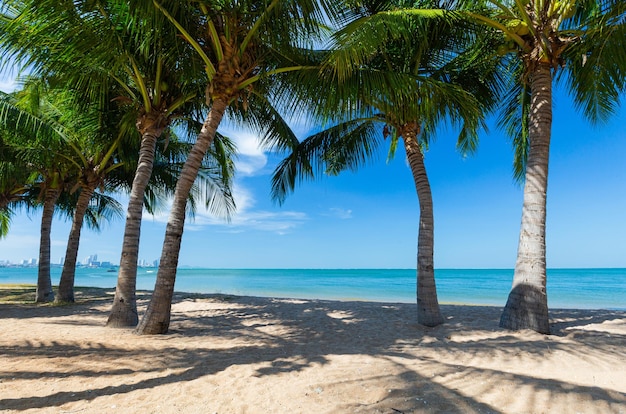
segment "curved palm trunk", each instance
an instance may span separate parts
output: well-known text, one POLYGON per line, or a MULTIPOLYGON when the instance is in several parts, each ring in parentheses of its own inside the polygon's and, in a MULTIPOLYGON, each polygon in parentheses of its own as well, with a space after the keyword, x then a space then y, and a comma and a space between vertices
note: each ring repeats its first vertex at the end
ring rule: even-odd
POLYGON ((222 99, 216 99, 212 106, 194 145, 183 167, 180 178, 177 183, 172 207, 166 228, 165 236, 154 292, 146 313, 135 331, 139 334, 163 334, 168 331, 170 320, 171 304, 174 290, 174 286, 186 213, 186 206, 189 193, 196 178, 203 159, 215 136, 216 131, 221 121, 228 102, 222 99))
POLYGON ((549 152, 552 117, 552 77, 548 65, 539 65, 532 73, 531 84, 531 101, 529 135, 530 145, 526 169, 521 227, 513 285, 500 321, 500 327, 513 330, 530 329, 542 333, 550 333, 546 287, 546 255, 545 234, 549 152))
POLYGON ((36 291, 36 302, 40 303, 45 302, 50 302, 54 300, 54 295, 51 282, 50 267, 51 244, 50 237, 54 210, 56 202, 61 192, 59 189, 47 189, 45 195, 41 225, 40 243, 37 286, 36 291))
POLYGON ((418 239, 417 266, 417 293, 418 323, 427 326, 436 326, 442 324, 444 321, 439 308, 434 273, 434 220, 432 194, 421 150, 417 141, 418 128, 416 123, 411 129, 405 126, 402 136, 413 177, 419 202, 420 212, 418 239))
POLYGON ((69 235, 64 264, 61 276, 58 291, 54 302, 74 302, 74 284, 77 256, 79 247, 80 235, 84 218, 86 212, 95 189, 90 187, 88 188, 82 188, 74 212, 72 226, 69 235))
POLYGON ((163 128, 154 128, 143 134, 141 143, 138 166, 134 177, 127 211, 125 228, 117 284, 112 308, 106 326, 113 327, 133 327, 137 325, 138 319, 136 300, 136 284, 140 231, 143 208, 144 193, 152 174, 157 138, 162 134, 163 128))

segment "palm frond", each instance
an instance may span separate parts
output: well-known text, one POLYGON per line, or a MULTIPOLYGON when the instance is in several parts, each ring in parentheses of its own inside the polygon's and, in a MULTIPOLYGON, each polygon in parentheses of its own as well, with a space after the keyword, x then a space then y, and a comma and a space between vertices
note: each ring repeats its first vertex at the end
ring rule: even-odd
MULTIPOLYGON (((513 176, 516 181, 520 182, 525 178, 526 163, 530 147, 529 135, 530 103, 530 86, 524 83, 516 82, 510 86, 510 90, 505 94, 502 100, 502 110, 498 120, 498 125, 504 130, 511 140, 514 153, 513 164, 513 176)), ((521 67, 517 70, 521 71, 521 67)))
POLYGON ((376 119, 357 119, 343 122, 312 135, 304 140, 294 148, 288 156, 280 162, 273 173, 271 194, 273 199, 280 203, 284 202, 287 195, 295 189, 296 184, 306 179, 314 179, 316 175, 322 172, 329 174, 336 174, 345 169, 350 169, 354 170, 371 158, 376 151, 383 137, 379 130, 375 129, 376 119))
POLYGON ((11 215, 11 210, 7 208, 3 208, 5 209, 0 209, 0 239, 5 238, 8 234, 10 227, 11 219, 12 213, 11 215))
POLYGON ((626 89, 626 26, 626 7, 622 1, 602 1, 579 6, 577 10, 577 15, 569 29, 583 34, 580 39, 565 50, 564 57, 567 63, 566 70, 563 75, 572 94, 576 105, 592 122, 606 121, 618 109, 620 96, 626 89))
POLYGON ((85 222, 90 229, 100 231, 101 229, 101 223, 104 221, 109 222, 115 219, 120 219, 124 217, 124 208, 118 201, 110 196, 99 192, 95 192, 93 197, 85 214, 85 222))

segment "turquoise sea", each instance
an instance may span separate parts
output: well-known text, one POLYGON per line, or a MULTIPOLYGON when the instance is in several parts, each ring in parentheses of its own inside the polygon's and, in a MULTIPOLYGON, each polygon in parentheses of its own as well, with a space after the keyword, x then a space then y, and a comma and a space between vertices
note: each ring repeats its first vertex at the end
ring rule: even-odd
MULTIPOLYGON (((415 270, 407 269, 213 269, 181 268, 178 272, 175 290, 184 292, 215 293, 256 296, 343 300, 361 300, 414 303, 416 294, 415 270)), ((548 299, 550 308, 609 309, 626 309, 626 269, 548 269, 548 299)), ((513 276, 513 269, 438 269, 436 273, 439 301, 445 303, 483 304, 501 306, 505 304, 513 276)), ((111 272, 101 268, 77 268, 75 285, 114 288, 116 284, 117 272, 111 272)), ((35 284, 37 279, 37 268, 7 268, 0 268, 0 284, 35 284)), ((140 268, 138 275, 137 289, 153 290, 156 277, 156 269, 140 268)), ((56 267, 52 269, 53 284, 58 284, 61 269, 56 267)))

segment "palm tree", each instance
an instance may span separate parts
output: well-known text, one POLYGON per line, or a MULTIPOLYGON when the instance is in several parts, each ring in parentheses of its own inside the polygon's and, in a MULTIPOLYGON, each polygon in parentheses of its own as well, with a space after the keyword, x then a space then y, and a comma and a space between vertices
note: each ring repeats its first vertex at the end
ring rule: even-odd
MULTIPOLYGON (((516 145, 516 173, 523 175, 525 180, 521 227, 513 285, 500 322, 501 327, 509 329, 529 329, 549 334, 549 323, 546 286, 546 257, 545 234, 549 147, 551 136, 552 108, 552 88, 554 80, 563 80, 569 88, 577 105, 593 121, 605 120, 614 110, 625 85, 623 72, 626 65, 626 52, 624 46, 626 4, 620 0, 577 1, 573 0, 530 0, 468 2, 483 9, 475 12, 459 10, 452 14, 433 10, 426 12, 436 16, 462 16, 500 33, 500 44, 495 51, 504 56, 505 64, 513 66, 507 72, 514 87, 508 95, 516 100, 505 105, 506 110, 516 109, 517 113, 504 113, 502 123, 515 130, 513 140, 516 145)), ((378 17, 382 20, 416 14, 424 15, 424 10, 415 9, 384 12, 378 17)))
MULTIPOLYGON (((183 109, 203 90, 187 72, 193 69, 193 61, 182 59, 189 55, 177 40, 174 27, 147 2, 132 2, 128 8, 125 2, 109 2, 115 5, 115 13, 102 13, 102 18, 109 21, 109 33, 115 41, 115 49, 101 51, 104 55, 94 57, 100 62, 116 56, 123 56, 118 65, 128 73, 128 81, 121 83, 126 87, 132 87, 133 91, 130 95, 136 107, 137 114, 136 125, 142 137, 138 163, 129 199, 116 291, 107 325, 111 327, 126 327, 138 325, 138 318, 135 295, 141 220, 146 190, 153 171, 156 145, 163 132, 168 129, 173 120, 183 115, 183 109), (126 30, 120 33, 120 20, 126 30)), ((195 72, 200 72, 199 66, 195 72)))
POLYGON ((524 198, 517 258, 512 289, 500 321, 500 327, 514 330, 531 329, 541 333, 550 333, 546 286, 546 252, 545 233, 548 171, 552 116, 552 88, 555 80, 565 81, 578 107, 593 121, 604 120, 612 113, 625 86, 626 53, 624 48, 626 35, 626 5, 621 1, 535 1, 498 3, 498 15, 470 14, 471 18, 501 32, 502 44, 499 49, 500 54, 511 52, 504 57, 513 67, 513 93, 509 94, 521 107, 510 102, 502 121, 511 131, 515 131, 514 140, 517 144, 518 175, 524 176, 524 198))
POLYGON ((5 11, 8 18, 4 20, 0 40, 5 57, 21 61, 39 73, 52 73, 94 100, 100 100, 107 95, 112 84, 117 85, 118 95, 115 99, 126 106, 129 116, 125 119, 142 134, 139 158, 129 200, 116 292, 111 313, 106 325, 114 327, 133 326, 138 322, 135 292, 140 229, 145 191, 152 173, 157 142, 172 121, 183 114, 181 110, 204 90, 187 73, 201 73, 201 67, 194 68, 195 55, 185 51, 185 45, 177 41, 174 27, 149 2, 112 0, 103 2, 81 1, 44 1, 5 1, 5 11))
POLYGON ((55 205, 63 189, 63 177, 57 161, 51 152, 40 147, 35 150, 28 150, 29 146, 41 146, 53 136, 58 138, 58 134, 52 125, 39 117, 42 112, 40 107, 38 82, 31 82, 26 84, 24 90, 9 94, 1 94, 0 99, 0 107, 4 115, 0 120, 0 126, 8 131, 12 138, 13 156, 22 162, 22 188, 28 192, 23 193, 23 197, 29 197, 29 205, 41 203, 43 210, 41 222, 40 243, 36 297, 36 302, 48 302, 54 299, 50 274, 50 237, 52 221, 55 205))
MULTIPOLYGON (((468 27, 439 20, 425 19, 403 19, 392 26, 398 32, 391 38, 376 35, 376 31, 381 29, 372 15, 380 11, 375 8, 366 11, 369 15, 345 27, 336 34, 337 48, 327 59, 331 76, 340 79, 330 93, 311 105, 320 117, 340 122, 304 140, 276 169, 273 179, 273 195, 282 202, 287 192, 293 190, 296 180, 313 177, 314 170, 335 174, 346 168, 354 169, 374 155, 384 139, 391 137, 390 156, 394 153, 399 139, 403 143, 414 181, 419 203, 419 216, 417 262, 417 290, 418 322, 429 327, 444 323, 438 302, 434 273, 434 218, 432 194, 424 160, 424 153, 440 122, 447 120, 462 127, 457 144, 464 153, 473 151, 477 144, 477 129, 481 126, 488 107, 493 105, 495 87, 493 73, 488 73, 485 66, 479 78, 476 64, 469 61, 467 56, 477 56, 476 50, 462 54, 472 38, 465 35, 468 27), (479 101, 472 93, 480 95, 479 101), (356 113, 350 108, 359 108, 356 113), (312 160, 316 167, 309 165, 312 160)), ((431 7, 437 6, 432 2, 419 2, 418 6, 431 7)), ((326 89, 331 84, 328 79, 323 79, 326 89)))
MULTIPOLYGON (((75 206, 66 250, 65 259, 58 290, 55 302, 74 302, 74 296, 73 291, 76 262, 82 226, 86 214, 98 189, 107 192, 119 188, 120 182, 114 179, 112 172, 124 165, 115 152, 125 135, 110 127, 110 118, 100 116, 101 111, 97 107, 93 114, 78 114, 71 110, 64 113, 69 119, 61 119, 59 123, 66 126, 65 133, 65 142, 68 148, 68 154, 64 156, 68 162, 74 166, 77 173, 77 180, 73 190, 79 195, 75 206), (117 137, 111 136, 117 132, 117 137)), ((107 112, 109 116, 112 111, 107 112)))
POLYGON ((331 17, 339 14, 331 5, 307 0, 290 1, 274 0, 262 6, 253 1, 246 1, 221 4, 207 1, 200 1, 185 10, 176 9, 169 3, 153 0, 154 4, 177 28, 182 36, 201 58, 205 66, 206 80, 206 100, 210 108, 178 181, 166 231, 154 293, 147 311, 137 329, 139 334, 154 334, 168 332, 171 304, 185 219, 185 210, 187 195, 195 179, 202 160, 212 143, 220 123, 226 111, 234 105, 248 110, 247 121, 260 126, 265 131, 268 142, 282 136, 289 141, 294 138, 263 92, 269 86, 262 86, 263 82, 280 73, 303 69, 300 65, 285 58, 295 42, 318 30, 318 23, 324 18, 323 9, 331 17))
MULTIPOLYGON (((46 302, 54 299, 50 274, 50 235, 53 215, 56 209, 72 217, 76 209, 78 194, 70 189, 79 180, 76 170, 72 170, 76 164, 74 159, 89 151, 74 151, 74 155, 66 153, 68 148, 77 149, 68 137, 82 134, 76 129, 76 124, 81 124, 81 128, 85 128, 86 115, 68 109, 67 103, 68 91, 53 90, 44 80, 28 76, 24 82, 23 89, 10 94, 0 94, 0 109, 3 115, 0 119, 0 125, 10 138, 13 158, 20 161, 22 173, 20 199, 29 209, 41 206, 43 210, 41 224, 40 250, 36 298, 36 302, 46 302)), ((119 203, 107 196, 95 193, 83 214, 89 227, 98 230, 101 219, 109 219, 120 211, 119 203)), ((14 183, 18 176, 14 175, 14 183)))

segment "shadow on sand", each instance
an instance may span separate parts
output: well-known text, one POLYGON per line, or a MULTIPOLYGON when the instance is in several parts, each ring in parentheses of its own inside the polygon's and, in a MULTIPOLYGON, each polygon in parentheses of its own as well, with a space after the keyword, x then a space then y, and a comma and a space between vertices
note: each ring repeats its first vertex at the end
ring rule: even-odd
MULTIPOLYGON (((328 366, 336 355, 350 355, 382 361, 391 370, 359 378, 347 374, 345 379, 329 378, 327 386, 341 391, 378 382, 387 384, 387 391, 374 401, 342 403, 336 407, 340 412, 412 413, 417 412, 474 413, 500 413, 501 408, 478 400, 475 396, 493 393, 492 384, 501 384, 508 389, 529 389, 558 399, 574 393, 611 410, 626 405, 626 395, 615 391, 507 371, 507 364, 521 356, 537 362, 558 351, 594 363, 603 363, 624 351, 625 335, 586 329, 590 325, 625 320, 625 312, 560 310, 552 311, 552 337, 529 332, 524 335, 509 333, 497 327, 501 308, 444 305, 441 310, 447 318, 446 324, 435 329, 416 325, 416 305, 403 304, 296 300, 176 293, 169 335, 157 337, 136 337, 136 345, 129 349, 106 337, 106 332, 115 332, 102 327, 102 337, 88 339, 60 337, 53 342, 41 343, 33 331, 31 340, 0 340, 0 359, 48 360, 58 358, 71 365, 75 361, 99 360, 98 368, 86 369, 84 363, 78 363, 69 370, 4 370, 0 365, 0 381, 18 384, 22 381, 80 378, 87 382, 110 377, 111 381, 82 390, 64 390, 42 395, 14 397, 6 393, 0 394, 0 410, 38 409, 154 388, 170 384, 183 383, 216 374, 235 366, 254 365, 254 377, 268 377, 301 372, 316 366, 328 366), (593 353, 583 353, 578 343, 593 344, 593 353), (479 329, 480 339, 474 336, 479 329)), ((66 325, 93 327, 104 325, 112 298, 111 289, 98 289, 85 299, 71 306, 47 306, 0 304, 0 327, 12 319, 49 318, 49 330, 66 325)), ((524 401, 524 407, 533 413, 542 410, 540 402, 524 401)), ((147 297, 144 291, 139 295, 140 311, 145 308, 147 297)), ((515 403, 516 394, 507 397, 515 403)))

